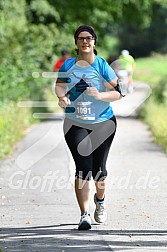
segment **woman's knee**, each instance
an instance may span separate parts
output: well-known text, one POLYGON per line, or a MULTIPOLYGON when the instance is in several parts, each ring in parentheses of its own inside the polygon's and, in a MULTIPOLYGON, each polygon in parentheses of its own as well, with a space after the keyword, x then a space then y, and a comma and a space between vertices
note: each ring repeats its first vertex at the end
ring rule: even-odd
POLYGON ((92 176, 95 182, 96 181, 102 181, 106 179, 107 175, 107 171, 105 168, 104 170, 100 170, 95 172, 92 172, 92 176))
POLYGON ((75 178, 76 178, 84 180, 90 181, 92 177, 92 171, 80 171, 76 170, 75 178))

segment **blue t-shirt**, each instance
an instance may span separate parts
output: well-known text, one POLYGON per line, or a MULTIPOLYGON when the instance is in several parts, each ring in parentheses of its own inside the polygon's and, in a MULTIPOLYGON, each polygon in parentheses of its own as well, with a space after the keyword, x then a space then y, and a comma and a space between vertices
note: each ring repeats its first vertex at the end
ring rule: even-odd
POLYGON ((111 107, 110 102, 108 102, 97 100, 91 96, 88 95, 86 91, 86 87, 95 87, 100 92, 110 91, 104 86, 104 82, 109 82, 115 79, 116 75, 112 68, 108 64, 102 57, 96 56, 95 60, 94 60, 93 64, 89 65, 85 67, 78 66, 76 63, 76 57, 72 58, 66 60, 60 69, 59 68, 58 78, 65 83, 67 83, 67 91, 69 95, 69 98, 71 102, 71 105, 67 106, 65 111, 66 117, 70 119, 81 123, 92 124, 101 122, 105 121, 109 119, 113 116, 113 111, 111 107))

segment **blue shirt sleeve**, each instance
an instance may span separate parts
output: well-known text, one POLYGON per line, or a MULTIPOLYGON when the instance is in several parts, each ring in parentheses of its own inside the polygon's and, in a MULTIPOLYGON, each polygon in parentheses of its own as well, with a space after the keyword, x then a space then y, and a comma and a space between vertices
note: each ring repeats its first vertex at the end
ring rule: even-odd
POLYGON ((117 76, 114 71, 109 65, 106 61, 106 60, 103 59, 102 66, 102 75, 105 81, 109 82, 115 79, 117 76))
POLYGON ((66 59, 65 61, 61 67, 58 72, 58 79, 59 79, 64 82, 67 83, 68 81, 68 72, 70 68, 74 65, 76 61, 76 57, 74 57, 72 58, 66 59))
POLYGON ((117 77, 114 71, 109 65, 106 61, 104 61, 103 66, 103 78, 108 82, 109 82, 113 80, 117 77))

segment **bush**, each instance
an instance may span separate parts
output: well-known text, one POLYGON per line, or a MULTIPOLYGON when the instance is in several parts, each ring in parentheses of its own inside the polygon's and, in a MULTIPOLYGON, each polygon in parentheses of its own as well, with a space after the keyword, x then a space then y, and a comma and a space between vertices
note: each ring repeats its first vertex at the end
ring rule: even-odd
POLYGON ((0 10, 1 28, 0 35, 1 39, 0 48, 1 53, 0 66, 1 77, 0 78, 0 86, 1 90, 0 97, 1 102, 9 100, 16 101, 24 99, 39 100, 44 100, 43 92, 49 83, 43 78, 32 78, 32 72, 38 72, 40 76, 43 71, 51 71, 52 69, 51 63, 55 46, 60 44, 59 37, 60 32, 54 23, 51 23, 46 25, 42 23, 36 24, 30 22, 31 10, 32 6, 28 6, 25 0, 19 0, 19 4, 17 0, 8 0, 0 2, 0 10))
POLYGON ((155 99, 153 102, 153 98, 151 99, 150 99, 142 112, 142 114, 146 123, 148 124, 154 136, 155 141, 163 147, 166 153, 167 153, 167 106, 166 108, 163 104, 159 104, 155 102, 155 99))
MULTIPOLYGON (((57 27, 54 23, 47 24, 41 23, 36 24, 31 21, 31 9, 36 7, 30 5, 24 0, 4 0, 0 2, 0 18, 1 22, 0 37, 1 42, 0 47, 1 54, 0 61, 0 110, 0 158, 1 158, 10 153, 15 142, 19 140, 23 135, 25 129, 33 122, 32 117, 32 112, 46 112, 48 108, 33 108, 32 111, 28 108, 18 108, 17 103, 21 101, 29 100, 33 101, 41 101, 45 100, 45 91, 48 86, 48 81, 41 76, 43 71, 51 71, 52 67, 51 63, 55 47, 59 50, 60 46, 59 35, 60 33, 57 27), (32 75, 33 71, 39 73, 40 78, 34 78, 32 75)), ((45 8, 42 15, 48 15, 45 8)))
POLYGON ((18 108, 16 104, 12 102, 8 103, 0 103, 0 159, 11 153, 12 150, 15 142, 19 140, 24 134, 24 129, 30 126, 35 121, 32 117, 31 111, 26 108, 18 108))
POLYGON ((157 86, 153 88, 153 96, 154 96, 156 101, 161 104, 166 104, 167 106, 167 74, 166 76, 162 78, 157 86))

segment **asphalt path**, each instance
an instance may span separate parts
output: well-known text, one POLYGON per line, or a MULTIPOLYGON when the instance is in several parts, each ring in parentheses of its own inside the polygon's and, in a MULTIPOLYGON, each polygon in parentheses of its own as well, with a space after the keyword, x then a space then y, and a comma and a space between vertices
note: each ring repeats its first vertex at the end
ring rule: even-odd
POLYGON ((134 92, 118 102, 113 103, 113 108, 117 118, 118 126, 116 135, 110 151, 107 163, 108 174, 108 183, 106 195, 106 201, 108 212, 108 221, 102 225, 97 225, 93 219, 94 208, 93 197, 95 191, 93 181, 91 185, 91 193, 90 212, 92 219, 92 229, 88 231, 77 231, 80 214, 74 192, 74 164, 63 137, 62 127, 63 123, 63 117, 38 124, 31 128, 25 137, 17 144, 15 152, 1 163, 0 175, 0 247, 3 252, 45 252, 57 251, 55 252, 118 251, 134 252, 133 251, 151 252, 167 251, 167 157, 160 146, 156 145, 153 141, 153 137, 147 126, 137 118, 137 111, 151 94, 151 90, 147 85, 136 83, 134 92))

